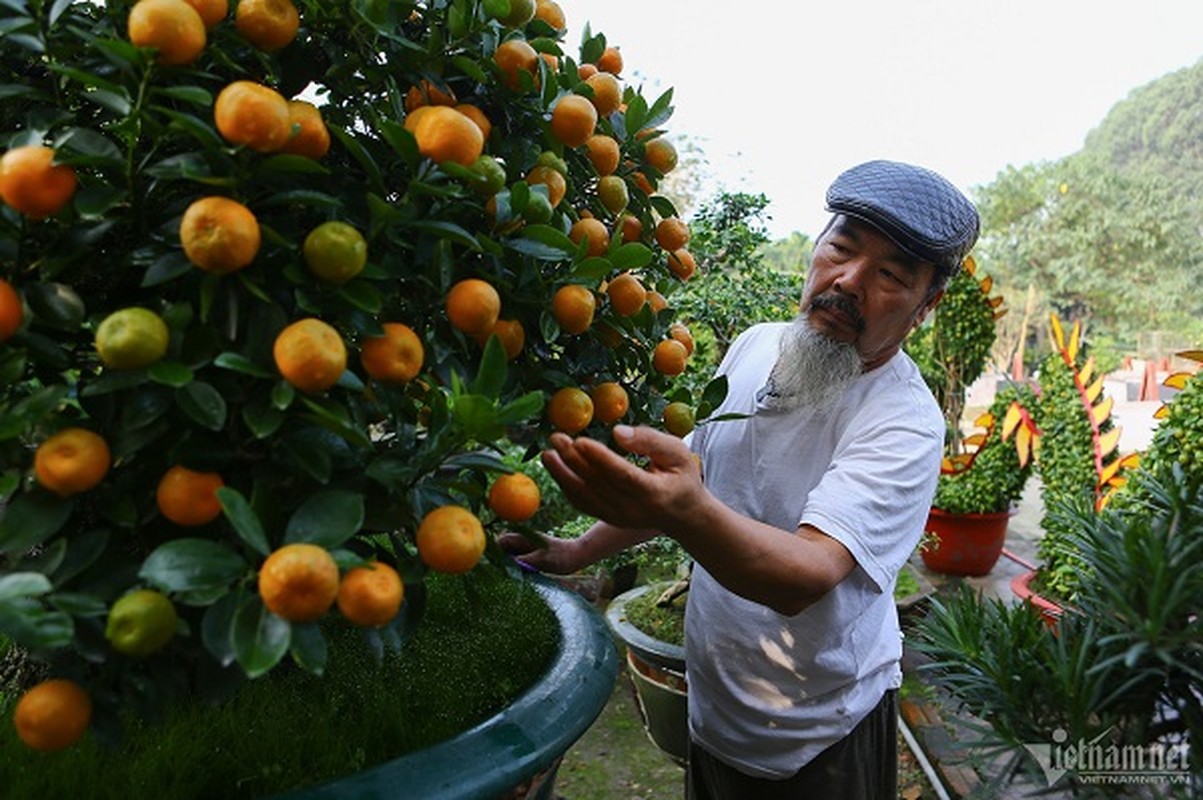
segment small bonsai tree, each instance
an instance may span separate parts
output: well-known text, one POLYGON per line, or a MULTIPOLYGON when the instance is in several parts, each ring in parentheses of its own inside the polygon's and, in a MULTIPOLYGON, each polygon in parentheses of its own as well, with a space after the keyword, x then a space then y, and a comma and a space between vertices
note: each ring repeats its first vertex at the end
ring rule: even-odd
POLYGON ((945 459, 932 506, 950 514, 986 514, 1006 512, 1022 495, 1034 463, 1016 443, 1009 440, 1013 434, 1020 439, 1027 429, 1019 426, 1016 416, 1022 413, 1021 409, 1035 404, 1035 394, 1029 387, 1022 385, 1008 385, 998 392, 989 409, 975 420, 976 425, 985 429, 964 439, 964 446, 975 448, 955 458, 945 459), (1009 419, 1016 419, 1009 427, 1006 423, 1009 419))
POLYGON ((1068 503, 1086 501, 1101 509, 1124 480, 1121 470, 1139 463, 1139 456, 1121 457, 1118 450, 1120 432, 1111 419, 1112 399, 1105 396, 1103 390, 1104 375, 1096 373, 1094 362, 1082 337, 1081 322, 1075 322, 1067 336, 1059 320, 1054 315, 1050 322, 1053 351, 1042 360, 1038 374, 1040 396, 1033 415, 1039 434, 1038 469, 1042 484, 1042 497, 1046 510, 1042 525, 1044 533, 1038 545, 1038 554, 1042 560, 1038 582, 1043 592, 1068 601, 1076 593, 1083 570, 1081 558, 1069 544, 1058 518, 1047 510, 1068 503))
MULTIPOLYGON (((1190 478, 1203 480, 1203 381, 1197 373, 1178 372, 1167 377, 1165 385, 1180 391, 1154 415, 1161 420, 1148 447, 1141 456, 1141 466, 1154 474, 1177 464, 1190 478)), ((1178 357, 1203 363, 1203 350, 1178 353, 1178 357)), ((1128 502, 1134 493, 1126 487, 1116 495, 1116 501, 1128 502)))
POLYGON ((971 256, 966 258, 962 269, 949 283, 943 298, 927 322, 908 337, 904 346, 919 367, 924 379, 943 411, 947 431, 945 453, 950 459, 964 453, 961 429, 967 388, 982 376, 995 340, 995 321, 1007 312, 1001 308, 1002 296, 989 297, 994 281, 988 276, 978 277, 975 259, 971 256))

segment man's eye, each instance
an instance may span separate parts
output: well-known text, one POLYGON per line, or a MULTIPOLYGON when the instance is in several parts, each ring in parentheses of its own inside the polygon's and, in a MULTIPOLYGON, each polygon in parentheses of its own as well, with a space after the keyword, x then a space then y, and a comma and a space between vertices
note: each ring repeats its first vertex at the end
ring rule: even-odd
POLYGON ((888 270, 882 270, 882 273, 886 278, 895 283, 902 286, 907 286, 906 282, 898 275, 892 271, 888 270))

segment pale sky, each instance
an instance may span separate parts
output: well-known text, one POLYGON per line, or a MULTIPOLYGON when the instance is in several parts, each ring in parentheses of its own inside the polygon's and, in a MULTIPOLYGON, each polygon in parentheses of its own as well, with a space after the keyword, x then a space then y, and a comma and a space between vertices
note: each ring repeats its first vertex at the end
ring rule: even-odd
POLYGON ((823 198, 826 187, 842 169, 873 157, 909 161, 937 170, 963 189, 990 182, 1005 166, 1057 159, 1078 150, 1109 109, 1135 89, 1167 73, 1193 65, 1203 54, 1203 0, 837 0, 802 2, 754 0, 558 0, 568 17, 567 51, 576 58, 585 21, 623 51, 625 80, 642 84, 649 101, 671 85, 675 91, 669 134, 688 134, 700 143, 719 183, 729 189, 768 195, 771 233, 776 238, 796 229, 814 236, 824 223, 823 198))

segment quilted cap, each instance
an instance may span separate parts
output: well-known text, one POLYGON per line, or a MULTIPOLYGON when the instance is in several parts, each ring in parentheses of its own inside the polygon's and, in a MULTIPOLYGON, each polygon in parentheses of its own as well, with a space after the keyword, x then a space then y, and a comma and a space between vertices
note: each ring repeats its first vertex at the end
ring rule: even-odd
POLYGON ((850 215, 874 225, 906 252, 924 261, 933 262, 946 277, 954 275, 977 240, 980 224, 976 208, 953 184, 933 171, 921 167, 893 161, 875 160, 852 167, 838 176, 827 191, 826 202, 828 211, 850 215))

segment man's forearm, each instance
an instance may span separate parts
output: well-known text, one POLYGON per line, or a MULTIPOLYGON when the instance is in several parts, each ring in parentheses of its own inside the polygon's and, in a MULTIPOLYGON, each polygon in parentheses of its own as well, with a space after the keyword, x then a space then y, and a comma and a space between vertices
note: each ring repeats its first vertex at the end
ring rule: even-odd
POLYGON ((578 540, 578 548, 583 561, 582 566, 592 564, 614 555, 626 549, 661 535, 660 531, 623 528, 598 520, 578 540))

